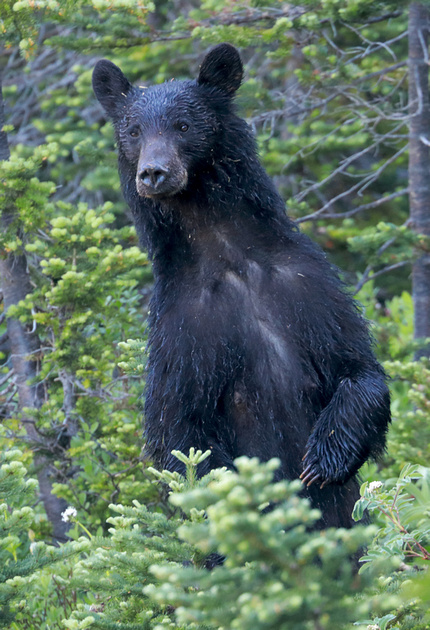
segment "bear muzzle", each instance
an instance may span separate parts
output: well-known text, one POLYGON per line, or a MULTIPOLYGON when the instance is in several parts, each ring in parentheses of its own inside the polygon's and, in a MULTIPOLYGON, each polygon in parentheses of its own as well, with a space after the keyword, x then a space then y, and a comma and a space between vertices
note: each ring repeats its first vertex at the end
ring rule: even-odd
POLYGON ((188 174, 177 153, 167 150, 167 147, 155 147, 151 144, 148 148, 153 150, 151 151, 143 150, 138 163, 136 178, 136 188, 139 196, 159 198, 173 196, 185 188, 188 181, 188 174))

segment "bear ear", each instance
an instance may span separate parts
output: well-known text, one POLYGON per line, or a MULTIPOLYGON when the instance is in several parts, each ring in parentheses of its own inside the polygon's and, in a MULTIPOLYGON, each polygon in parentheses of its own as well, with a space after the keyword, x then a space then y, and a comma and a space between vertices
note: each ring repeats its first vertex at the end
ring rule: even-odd
POLYGON ((213 48, 207 55, 203 61, 197 81, 199 85, 208 85, 224 91, 231 95, 239 88, 243 77, 243 66, 237 49, 233 46, 227 43, 222 43, 213 48))
POLYGON ((113 119, 116 119, 123 109, 123 100, 133 87, 118 66, 107 60, 103 59, 97 63, 93 71, 92 82, 94 92, 98 100, 103 107, 108 116, 113 119))

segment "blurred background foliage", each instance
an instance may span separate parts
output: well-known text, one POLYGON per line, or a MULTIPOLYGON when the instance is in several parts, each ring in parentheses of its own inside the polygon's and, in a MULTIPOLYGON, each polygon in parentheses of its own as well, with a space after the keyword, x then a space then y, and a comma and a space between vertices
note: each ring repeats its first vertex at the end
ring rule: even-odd
MULTIPOLYGON (((354 621, 372 629, 429 629, 429 545, 430 389, 428 348, 415 323, 417 304, 410 273, 429 249, 429 232, 412 216, 413 174, 407 163, 414 149, 408 136, 411 119, 411 39, 421 37, 423 59, 428 61, 428 3, 357 0, 163 0, 152 2, 133 0, 3 0, 0 9, 0 75, 2 80, 0 230, 0 445, 13 483, 0 491, 1 515, 0 627, 32 629, 71 628, 192 628, 289 629, 351 628, 354 621), (294 483, 270 484, 274 465, 243 460, 237 473, 215 473, 197 483, 192 472, 199 455, 189 456, 187 480, 166 473, 156 482, 142 455, 141 400, 145 376, 145 320, 152 279, 146 254, 139 251, 131 217, 119 190, 113 131, 91 91, 91 71, 98 59, 108 57, 139 85, 195 76, 206 50, 224 40, 239 47, 247 72, 236 103, 256 135, 262 161, 284 197, 287 210, 340 268, 371 324, 378 355, 391 378, 393 421, 386 458, 363 469, 363 501, 372 513, 376 525, 347 532, 312 533, 307 527, 315 518, 294 483), (368 544, 366 570, 357 575, 348 559, 368 544), (78 510, 73 522, 65 522, 61 515, 69 504, 78 510), (413 12, 422 18, 422 30, 411 30, 413 12), (27 499, 38 479, 40 498, 27 499), (19 518, 24 496, 31 505, 19 518), (228 557, 224 564, 217 564, 218 553, 228 557), (376 480, 385 484, 369 492, 376 480)), ((426 84, 421 84, 421 113, 430 122, 426 84)), ((430 330, 430 303, 423 315, 430 330)))

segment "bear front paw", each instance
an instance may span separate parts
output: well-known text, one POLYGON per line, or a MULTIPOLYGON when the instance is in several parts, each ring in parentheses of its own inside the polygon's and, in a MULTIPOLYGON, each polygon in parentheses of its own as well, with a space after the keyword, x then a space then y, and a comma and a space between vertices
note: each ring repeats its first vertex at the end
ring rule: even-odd
POLYGON ((331 483, 331 479, 325 478, 323 471, 316 460, 310 457, 310 453, 308 451, 303 458, 304 464, 304 470, 300 476, 301 482, 309 488, 313 483, 318 482, 320 483, 320 489, 329 483, 331 483))
POLYGON ((300 477, 302 483, 308 487, 315 483, 320 483, 320 490, 329 484, 343 484, 353 474, 347 464, 347 462, 341 453, 336 453, 335 457, 331 452, 327 457, 322 457, 320 452, 319 456, 313 453, 312 449, 309 449, 303 458, 303 471, 300 477))

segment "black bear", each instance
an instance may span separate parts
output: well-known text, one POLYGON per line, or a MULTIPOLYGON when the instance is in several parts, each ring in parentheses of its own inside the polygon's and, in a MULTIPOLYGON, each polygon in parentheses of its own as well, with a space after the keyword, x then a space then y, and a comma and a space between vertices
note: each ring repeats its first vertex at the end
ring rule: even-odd
POLYGON ((118 148, 119 173, 124 196, 131 209, 141 244, 152 258, 155 282, 150 311, 149 354, 145 409, 145 431, 147 450, 154 463, 172 470, 182 466, 171 454, 172 448, 188 453, 189 448, 211 449, 212 456, 203 464, 199 474, 218 466, 234 467, 233 460, 242 455, 281 459, 280 478, 303 478, 305 493, 323 514, 319 526, 352 526, 351 512, 358 495, 357 471, 367 458, 383 452, 389 418, 389 395, 383 370, 372 353, 367 326, 323 252, 286 217, 284 202, 258 160, 255 142, 247 123, 236 115, 232 97, 242 82, 243 68, 237 49, 227 43, 214 47, 203 60, 197 80, 173 81, 149 87, 133 87, 118 67, 106 60, 99 61, 94 69, 93 86, 96 96, 114 125, 118 148))

